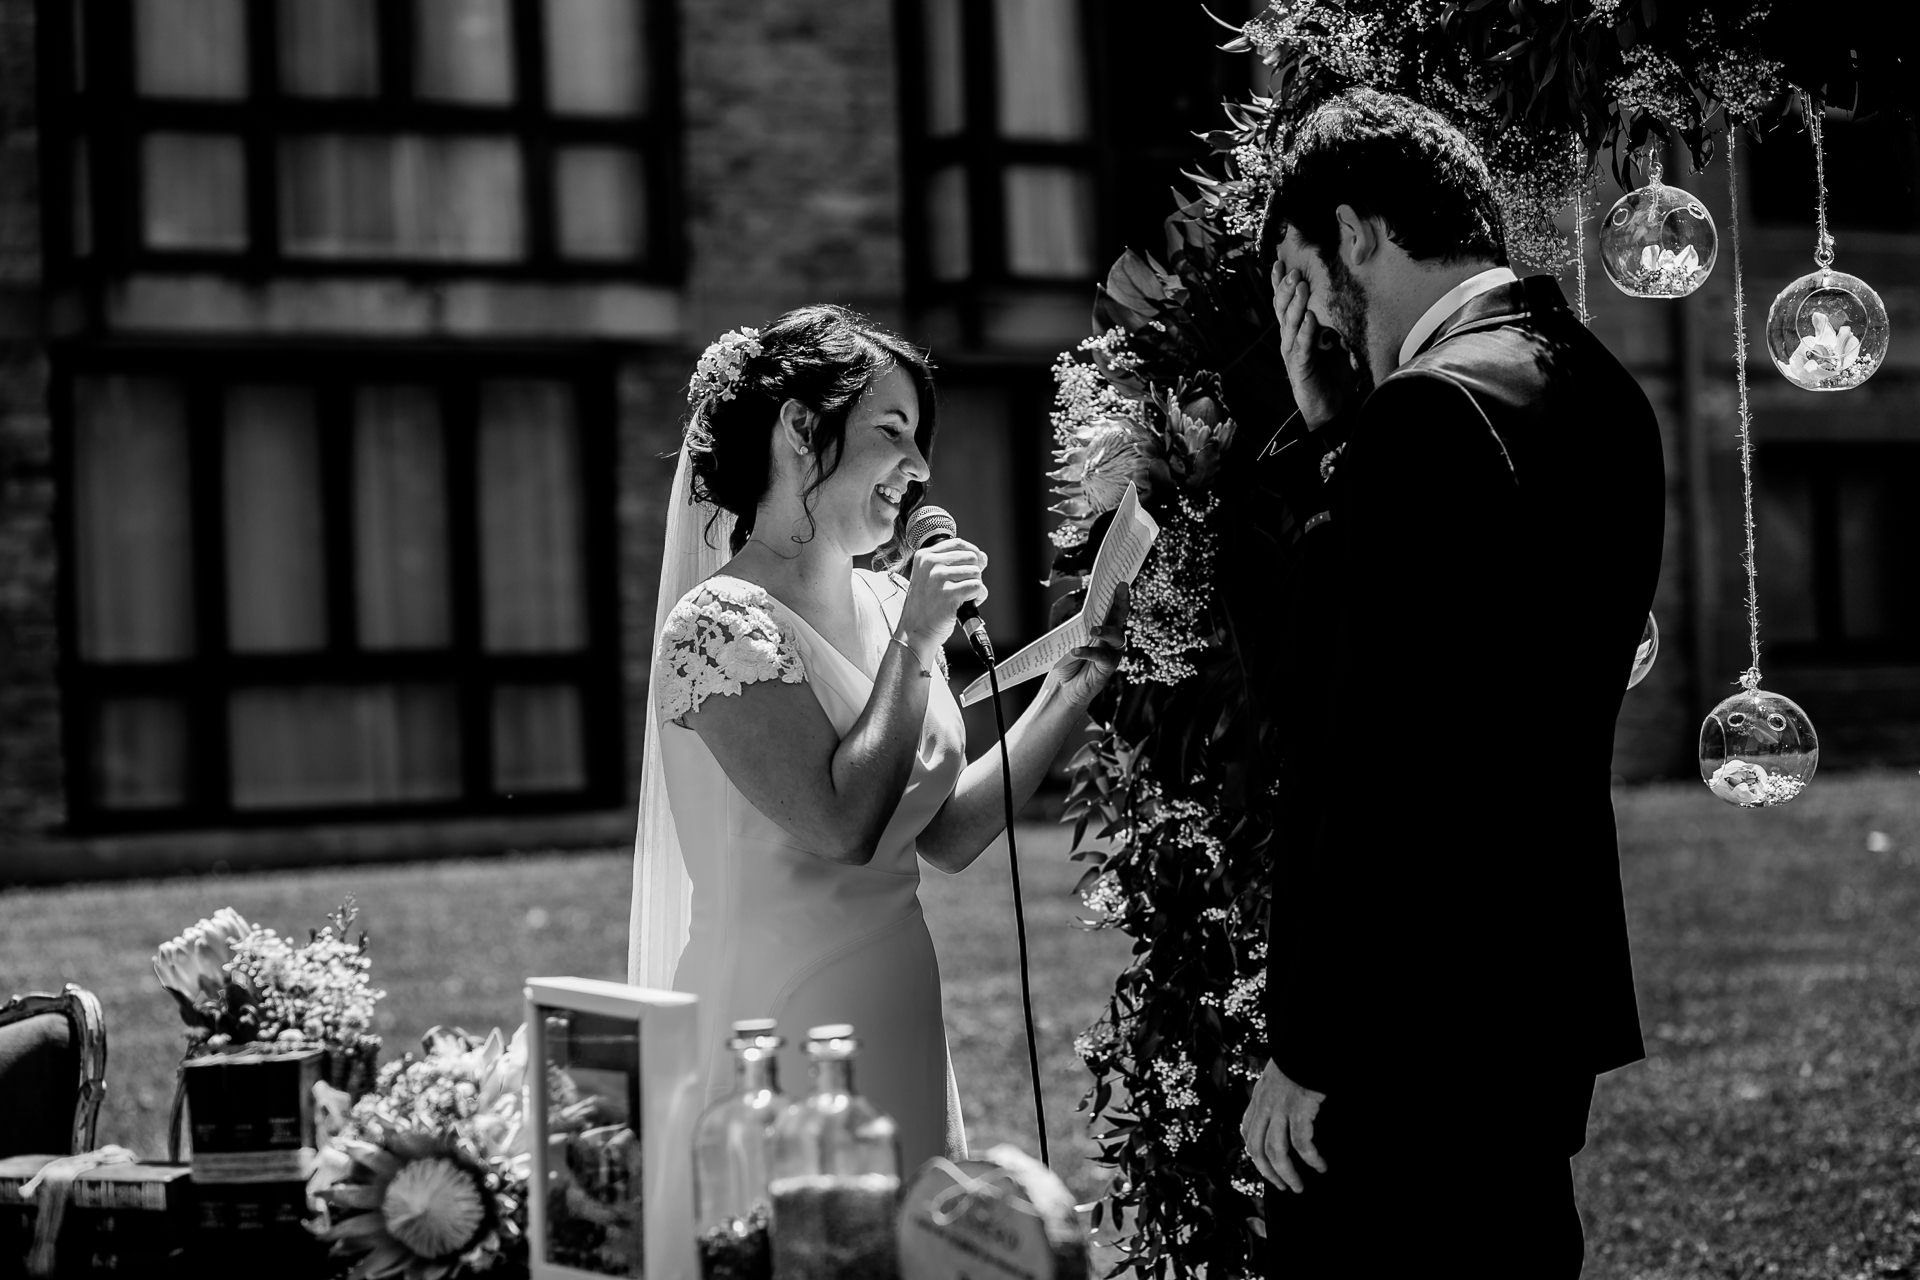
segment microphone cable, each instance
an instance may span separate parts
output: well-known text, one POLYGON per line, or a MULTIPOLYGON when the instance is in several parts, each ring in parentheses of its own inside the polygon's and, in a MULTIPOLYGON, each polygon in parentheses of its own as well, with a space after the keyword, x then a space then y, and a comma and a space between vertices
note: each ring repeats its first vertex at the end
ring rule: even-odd
POLYGON ((1018 949, 1018 967, 1034 1109, 1038 1134, 1039 1158, 1044 1167, 1051 1167, 1030 986, 1029 957, 1016 845, 1013 788, 1005 722, 993 648, 984 628, 969 633, 969 642, 974 651, 986 664, 999 742, 1007 839, 1018 949))

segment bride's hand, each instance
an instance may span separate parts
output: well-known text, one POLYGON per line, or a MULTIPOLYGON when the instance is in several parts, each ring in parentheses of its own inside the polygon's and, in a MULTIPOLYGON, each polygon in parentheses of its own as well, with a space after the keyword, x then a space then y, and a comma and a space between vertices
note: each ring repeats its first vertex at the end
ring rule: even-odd
POLYGON ((1105 620, 1091 630, 1090 644, 1076 648, 1054 665, 1047 678, 1047 683, 1056 687, 1067 703, 1074 708, 1085 708, 1104 688, 1117 668, 1124 651, 1126 621, 1130 606, 1128 585, 1122 582, 1117 589, 1105 620))
POLYGON ((982 577, 989 561, 985 553, 972 544, 952 537, 914 553, 907 597, 902 607, 900 630, 906 642, 917 652, 939 648, 954 629, 958 607, 971 600, 977 607, 989 597, 982 577))

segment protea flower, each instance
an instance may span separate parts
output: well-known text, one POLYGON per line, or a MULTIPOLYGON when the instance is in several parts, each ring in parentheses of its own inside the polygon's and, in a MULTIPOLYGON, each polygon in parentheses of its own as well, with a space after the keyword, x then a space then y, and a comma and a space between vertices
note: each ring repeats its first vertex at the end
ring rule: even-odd
POLYGON ((1056 488, 1063 500, 1052 509, 1074 520, 1086 520, 1117 507, 1130 482, 1146 490, 1151 481, 1154 459, 1141 428, 1129 419, 1110 415, 1083 428, 1060 454, 1061 468, 1049 474, 1060 483, 1056 488))
POLYGON ((1810 314, 1815 333, 1803 338, 1788 362, 1788 374, 1797 381, 1824 381, 1849 370, 1859 358, 1860 344, 1849 324, 1842 324, 1836 329, 1832 319, 1826 313, 1815 311, 1810 314))
POLYGON ((1089 440, 1085 448, 1080 484, 1081 494, 1089 508, 1089 515, 1115 509, 1124 496, 1127 485, 1144 483, 1149 458, 1131 425, 1116 424, 1105 429, 1089 440))
POLYGON ((233 956, 233 946, 253 933, 253 926, 229 906, 200 921, 159 947, 151 963, 158 979, 181 1007, 182 1016, 188 1023, 213 1029, 226 1002, 230 980, 226 969, 233 956))
POLYGON ((336 1173, 344 1155, 347 1167, 341 1179, 324 1188, 324 1198, 333 1208, 350 1212, 318 1233, 342 1256, 361 1255, 348 1274, 350 1280, 377 1280, 394 1275, 410 1280, 442 1280, 456 1271, 473 1251, 485 1248, 498 1223, 498 1209, 489 1171, 449 1138, 404 1131, 389 1135, 382 1144, 348 1140, 332 1153, 336 1173))
POLYGON ((1219 403, 1210 396, 1203 394, 1184 401, 1169 401, 1167 412, 1170 434, 1180 447, 1175 453, 1186 456, 1185 482, 1188 487, 1205 487, 1211 484, 1222 456, 1231 443, 1236 429, 1235 421, 1225 415, 1219 403))

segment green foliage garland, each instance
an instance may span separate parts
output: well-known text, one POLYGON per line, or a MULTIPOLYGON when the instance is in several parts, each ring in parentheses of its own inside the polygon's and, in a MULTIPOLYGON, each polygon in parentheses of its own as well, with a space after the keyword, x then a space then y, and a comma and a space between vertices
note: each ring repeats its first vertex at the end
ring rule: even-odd
POLYGON ((1121 1275, 1233 1278, 1265 1273, 1264 1186, 1245 1155, 1237 1126, 1266 1055, 1262 1007, 1270 891, 1265 862, 1273 825, 1256 762, 1270 730, 1251 696, 1241 645, 1217 592, 1226 512, 1221 483, 1236 433, 1263 442, 1290 410, 1255 240, 1275 168, 1284 164, 1289 124, 1326 96, 1359 83, 1415 97, 1454 119, 1481 144, 1499 185, 1513 256, 1537 268, 1561 268, 1574 256, 1554 222, 1611 146, 1618 176, 1628 155, 1654 139, 1684 142, 1702 163, 1727 120, 1750 120, 1791 91, 1911 109, 1898 57, 1873 53, 1854 31, 1817 32, 1766 5, 1704 0, 1289 0, 1256 16, 1224 47, 1258 54, 1272 70, 1273 96, 1226 105, 1226 126, 1206 136, 1217 172, 1188 174, 1194 192, 1168 219, 1164 262, 1129 249, 1096 292, 1094 336, 1056 361, 1056 580, 1080 578, 1128 481, 1163 531, 1135 586, 1126 658, 1097 709, 1098 735, 1072 762, 1068 809, 1090 927, 1119 928, 1137 940, 1105 1011, 1075 1042, 1093 1077, 1083 1104, 1113 1178, 1094 1218, 1122 1241, 1121 1275))

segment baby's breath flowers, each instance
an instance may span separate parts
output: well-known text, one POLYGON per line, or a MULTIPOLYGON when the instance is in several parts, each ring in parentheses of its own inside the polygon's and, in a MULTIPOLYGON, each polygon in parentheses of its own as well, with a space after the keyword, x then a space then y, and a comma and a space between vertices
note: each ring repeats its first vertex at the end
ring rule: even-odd
POLYGON ((1128 643, 1121 671, 1131 679, 1176 686, 1198 673, 1193 656, 1216 642, 1212 618, 1217 536, 1208 522, 1219 510, 1219 498, 1209 494, 1199 505, 1183 493, 1176 501, 1174 518, 1162 520, 1161 534, 1132 587, 1128 643))

